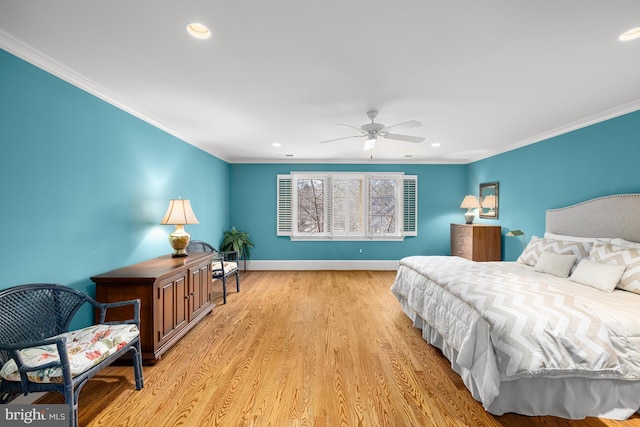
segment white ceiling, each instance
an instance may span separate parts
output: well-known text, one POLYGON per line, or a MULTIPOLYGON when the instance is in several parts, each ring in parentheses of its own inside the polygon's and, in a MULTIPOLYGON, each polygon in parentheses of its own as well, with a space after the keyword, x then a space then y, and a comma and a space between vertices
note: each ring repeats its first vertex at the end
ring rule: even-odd
POLYGON ((322 144, 318 142, 354 134, 337 123, 359 126, 368 122, 366 111, 378 109, 377 121, 389 125, 410 120, 422 121, 423 127, 395 132, 427 137, 421 144, 380 139, 373 152, 373 162, 466 163, 640 108, 640 39, 623 43, 616 39, 622 32, 640 26, 640 0, 452 0, 321 0, 224 0, 169 1, 165 0, 0 0, 0 47, 59 76, 228 162, 369 162, 371 153, 363 151, 363 137, 322 144), (210 27, 214 35, 207 41, 192 39, 184 30, 187 23, 197 21, 210 27))

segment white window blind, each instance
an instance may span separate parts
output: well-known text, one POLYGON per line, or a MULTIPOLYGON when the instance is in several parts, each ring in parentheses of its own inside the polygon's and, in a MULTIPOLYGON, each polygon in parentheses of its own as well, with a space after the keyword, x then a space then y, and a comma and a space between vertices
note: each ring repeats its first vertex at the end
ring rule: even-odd
POLYGON ((292 230, 292 216, 293 212, 292 205, 293 200, 292 181, 290 175, 277 175, 277 235, 291 236, 292 230))
POLYGON ((417 176, 405 176, 403 180, 403 233, 407 236, 417 236, 417 176))
POLYGON ((359 175, 347 175, 334 174, 332 178, 331 216, 332 220, 330 229, 332 237, 363 237, 365 233, 364 209, 365 203, 365 181, 363 176, 359 175))

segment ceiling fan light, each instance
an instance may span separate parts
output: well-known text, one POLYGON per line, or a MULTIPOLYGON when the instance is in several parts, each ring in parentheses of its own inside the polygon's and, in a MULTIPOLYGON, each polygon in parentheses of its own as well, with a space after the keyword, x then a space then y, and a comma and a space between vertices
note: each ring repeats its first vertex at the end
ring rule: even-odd
POLYGON ((374 136, 369 136, 365 141, 365 143, 363 149, 364 151, 373 149, 376 142, 376 137, 374 136))

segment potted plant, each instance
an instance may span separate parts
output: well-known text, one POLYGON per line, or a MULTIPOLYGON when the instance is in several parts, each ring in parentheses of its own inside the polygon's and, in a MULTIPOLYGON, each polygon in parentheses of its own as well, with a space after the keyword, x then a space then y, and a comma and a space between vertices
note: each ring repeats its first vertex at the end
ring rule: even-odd
POLYGON ((250 248, 254 248, 254 245, 249 238, 249 234, 245 232, 237 230, 234 225, 232 229, 224 232, 223 240, 221 246, 222 251, 238 251, 238 256, 244 260, 244 271, 246 271, 246 259, 250 257, 250 248))

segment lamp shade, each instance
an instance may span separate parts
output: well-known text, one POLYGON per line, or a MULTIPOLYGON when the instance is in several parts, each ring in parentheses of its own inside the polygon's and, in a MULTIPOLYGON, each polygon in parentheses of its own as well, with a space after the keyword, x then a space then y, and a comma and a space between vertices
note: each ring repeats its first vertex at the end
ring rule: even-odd
POLYGON ((160 224, 176 225, 195 224, 199 224, 199 222, 193 211, 189 200, 173 199, 169 201, 169 206, 165 215, 160 224))
POLYGON ((487 195, 482 202, 482 208, 495 209, 496 205, 496 199, 495 195, 487 195))
POLYGON ((464 208, 469 209, 479 208, 480 206, 479 202, 476 196, 471 195, 467 195, 463 200, 460 206, 460 208, 464 208))

